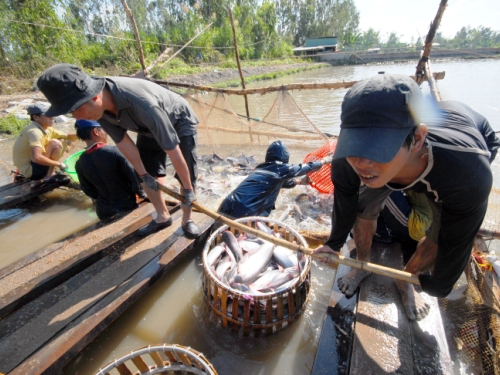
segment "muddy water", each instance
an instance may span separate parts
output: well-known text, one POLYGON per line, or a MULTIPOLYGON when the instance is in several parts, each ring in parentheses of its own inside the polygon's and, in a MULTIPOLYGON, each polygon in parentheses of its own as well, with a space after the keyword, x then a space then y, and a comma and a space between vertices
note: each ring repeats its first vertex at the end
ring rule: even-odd
MULTIPOLYGON (((313 282, 310 300, 299 320, 277 335, 255 339, 243 339, 220 327, 209 311, 201 290, 201 253, 188 259, 160 281, 66 367, 64 374, 91 374, 108 362, 144 345, 167 342, 189 346, 204 353, 220 374, 310 374, 324 314, 335 272, 314 262, 312 268, 313 282)), ((0 212, 0 268, 95 221, 96 217, 87 198, 80 193, 59 189, 44 196, 37 205, 0 212)), ((446 78, 438 83, 443 99, 462 100, 485 115, 496 130, 500 130, 500 62, 496 60, 481 61, 433 62, 433 71, 446 71, 446 78)), ((298 105, 320 130, 333 134, 338 133, 340 121, 340 105, 346 90, 333 90, 295 91, 293 96, 298 105)), ((324 68, 253 85, 275 85, 296 82, 330 82, 342 80, 358 80, 383 71, 390 73, 413 74, 416 63, 324 68)), ((0 158, 6 166, 0 166, 0 183, 9 180, 8 170, 11 165, 11 141, 3 141, 0 145, 0 158)), ((274 99, 264 96, 252 96, 250 100, 251 117, 263 117, 274 99)), ((238 113, 245 113, 242 98, 229 98, 238 113)), ((284 210, 290 200, 280 197, 277 207, 280 213, 284 210)), ((495 171, 495 185, 499 186, 499 160, 493 164, 495 171)), ((291 193, 290 199, 303 191, 297 190, 291 193)), ((299 160, 302 155, 293 155, 294 160, 299 160)))

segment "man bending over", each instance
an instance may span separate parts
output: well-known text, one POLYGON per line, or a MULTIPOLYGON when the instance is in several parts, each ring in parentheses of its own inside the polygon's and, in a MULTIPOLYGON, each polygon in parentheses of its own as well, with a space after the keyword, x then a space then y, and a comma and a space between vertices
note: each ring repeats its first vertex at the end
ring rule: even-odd
MULTIPOLYGON (((331 235, 324 245, 315 250, 316 253, 333 253, 340 249, 352 228, 359 260, 370 261, 370 250, 378 216, 388 195, 395 190, 408 190, 425 194, 432 207, 432 223, 404 270, 418 275, 422 290, 430 295, 443 298, 449 294, 469 260, 474 239, 485 216, 492 180, 490 165, 499 147, 500 142, 485 118, 464 104, 450 101, 438 103, 438 115, 427 119, 421 119, 422 96, 419 86, 407 76, 381 74, 357 83, 347 93, 342 104, 341 129, 332 166, 332 178, 335 188, 331 235)), ((396 284, 402 298, 406 314, 410 320, 420 320, 428 314, 429 307, 412 284, 397 280, 396 284)), ((360 284, 370 273, 363 270, 354 269, 339 280, 339 287, 348 296, 353 295, 360 284)))

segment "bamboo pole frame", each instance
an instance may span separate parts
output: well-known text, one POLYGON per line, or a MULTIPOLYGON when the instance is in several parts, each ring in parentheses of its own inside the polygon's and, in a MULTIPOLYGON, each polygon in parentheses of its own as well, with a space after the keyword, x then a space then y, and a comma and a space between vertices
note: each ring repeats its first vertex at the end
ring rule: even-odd
MULTIPOLYGON (((346 81, 340 82, 318 83, 292 84, 277 86, 270 86, 258 88, 244 89, 239 89, 219 88, 203 85, 196 85, 184 83, 173 82, 165 80, 153 80, 151 81, 160 84, 175 87, 187 88, 201 91, 221 93, 229 95, 238 95, 261 94, 283 90, 299 90, 322 89, 336 89, 349 88, 360 81, 346 81)), ((440 80, 444 78, 446 72, 434 72, 433 76, 435 80, 440 80)), ((409 76, 415 80, 415 76, 409 76)))
POLYGON ((420 85, 424 79, 425 73, 425 65, 428 61, 431 50, 434 37, 439 26, 444 12, 447 6, 447 0, 441 0, 438 10, 434 19, 430 26, 429 32, 427 34, 422 56, 417 65, 416 70, 416 82, 420 85))

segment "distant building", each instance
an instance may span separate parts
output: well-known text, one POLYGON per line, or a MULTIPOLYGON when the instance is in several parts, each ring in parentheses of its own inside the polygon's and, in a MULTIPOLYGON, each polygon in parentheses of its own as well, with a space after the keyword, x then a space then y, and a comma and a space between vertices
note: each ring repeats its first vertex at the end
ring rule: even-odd
POLYGON ((334 52, 338 51, 338 38, 334 36, 332 37, 306 38, 304 46, 294 48, 293 51, 298 54, 311 55, 315 55, 319 53, 325 53, 334 52))

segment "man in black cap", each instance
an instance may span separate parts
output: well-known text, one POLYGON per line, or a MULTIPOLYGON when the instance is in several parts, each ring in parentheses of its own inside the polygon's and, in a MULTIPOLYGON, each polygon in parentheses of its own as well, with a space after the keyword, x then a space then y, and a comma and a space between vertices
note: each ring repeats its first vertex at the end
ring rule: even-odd
POLYGON ((180 181, 184 197, 182 225, 186 238, 197 238, 201 231, 191 219, 191 204, 195 200, 194 189, 197 173, 195 149, 198 119, 184 98, 154 83, 144 80, 125 77, 91 77, 75 65, 65 64, 57 64, 46 70, 38 80, 37 85, 52 105, 47 113, 53 116, 70 112, 77 119, 95 120, 99 122, 116 144, 118 148, 129 161, 143 181, 147 195, 156 209, 157 218, 138 231, 139 235, 148 235, 171 225, 172 221, 157 185, 156 178, 165 176, 166 155, 168 155, 176 172, 176 178, 180 181), (127 133, 128 130, 138 133, 137 146, 127 133))
MULTIPOLYGON (((492 182, 490 163, 496 155, 500 142, 485 118, 464 104, 452 101, 437 103, 437 108, 426 118, 421 117, 424 108, 420 88, 411 78, 399 75, 378 75, 355 84, 348 92, 342 104, 341 129, 332 165, 332 179, 335 186, 335 195, 330 239, 314 252, 318 253, 334 253, 340 249, 352 228, 359 260, 368 261, 377 217, 388 195, 395 190, 409 190, 426 195, 432 207, 432 223, 404 270, 418 275, 422 290, 433 296, 444 297, 448 295, 470 259, 472 244, 485 215, 492 182)), ((406 314, 410 320, 420 320, 428 314, 429 306, 411 284, 398 280, 396 284, 401 295, 406 314)), ((355 269, 339 280, 339 287, 348 296, 353 295, 362 280, 371 273, 355 269)))
POLYGON ((13 147, 13 161, 20 174, 25 177, 34 180, 42 180, 57 179, 70 181, 67 176, 59 176, 54 173, 54 166, 63 170, 67 167, 59 160, 63 154, 67 145, 66 140, 76 141, 78 139, 76 134, 66 134, 53 128, 53 117, 46 114, 49 107, 46 103, 38 102, 28 106, 27 111, 32 122, 27 126, 23 130, 16 140, 13 147))
POLYGON ((109 220, 119 213, 133 210, 138 207, 136 195, 143 198, 145 194, 132 166, 116 147, 107 144, 108 135, 97 121, 89 120, 77 120, 75 126, 77 136, 86 143, 87 147, 75 164, 75 168, 83 192, 95 202, 97 215, 100 220, 109 220))

